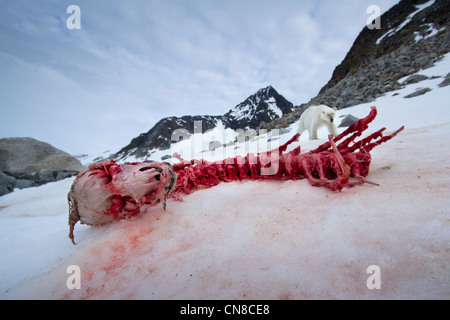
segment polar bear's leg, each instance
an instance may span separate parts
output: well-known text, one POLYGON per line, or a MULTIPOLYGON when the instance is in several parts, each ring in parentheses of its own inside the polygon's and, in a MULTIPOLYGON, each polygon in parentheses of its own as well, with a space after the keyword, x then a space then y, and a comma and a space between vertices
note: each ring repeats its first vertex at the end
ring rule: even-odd
POLYGON ((333 135, 334 137, 338 136, 338 134, 336 126, 333 121, 333 123, 329 123, 328 126, 329 133, 333 135))
POLYGON ((309 132, 309 140, 317 140, 318 138, 317 129, 318 129, 316 124, 313 121, 310 125, 309 132))
MULTIPOLYGON (((297 132, 298 134, 302 135, 302 134, 306 129, 307 131, 307 126, 306 128, 304 118, 301 118, 299 124, 297 132)), ((300 138, 300 135, 297 139, 298 142, 300 138)))
POLYGON ((298 133, 301 135, 306 129, 304 125, 304 122, 302 121, 300 121, 297 132, 298 133))

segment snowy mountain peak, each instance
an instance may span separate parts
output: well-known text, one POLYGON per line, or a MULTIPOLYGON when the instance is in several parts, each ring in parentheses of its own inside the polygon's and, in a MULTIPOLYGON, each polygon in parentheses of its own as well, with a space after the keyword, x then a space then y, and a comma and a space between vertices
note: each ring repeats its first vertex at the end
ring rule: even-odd
POLYGON ((222 116, 198 116, 168 117, 161 120, 151 129, 147 133, 143 133, 134 139, 126 146, 111 157, 121 162, 127 159, 144 160, 151 158, 152 154, 156 150, 166 150, 170 148, 172 141, 172 133, 178 129, 183 129, 192 134, 201 130, 195 130, 195 123, 201 121, 202 125, 201 131, 202 133, 215 128, 220 125, 224 125, 225 129, 229 128, 235 130, 241 129, 258 128, 262 122, 267 123, 293 111, 294 107, 292 103, 287 100, 271 86, 259 90, 227 113, 222 116))
POLYGON ((293 111, 294 107, 292 103, 288 101, 275 90, 271 85, 267 87, 259 90, 254 94, 250 96, 244 101, 224 115, 231 120, 232 124, 230 127, 233 129, 242 128, 255 128, 259 126, 261 122, 269 122, 293 111))

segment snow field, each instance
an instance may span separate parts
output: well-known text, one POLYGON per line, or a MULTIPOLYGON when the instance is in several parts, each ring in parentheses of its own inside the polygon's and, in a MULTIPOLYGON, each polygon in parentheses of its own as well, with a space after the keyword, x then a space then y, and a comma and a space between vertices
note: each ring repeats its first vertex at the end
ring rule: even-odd
MULTIPOLYGON (((0 198, 0 256, 0 299, 450 299, 450 293, 450 164, 448 99, 450 87, 437 88, 443 78, 421 81, 371 103, 342 110, 337 115, 350 113, 358 117, 367 116, 371 105, 377 105, 378 117, 368 128, 367 135, 385 126, 391 132, 403 125, 407 128, 395 138, 372 151, 372 164, 368 180, 379 183, 379 187, 367 184, 337 193, 323 188, 314 188, 306 181, 252 181, 225 183, 184 197, 184 202, 168 201, 166 213, 160 206, 147 208, 137 217, 100 227, 75 226, 76 247, 68 239, 66 195, 74 178, 39 187, 16 191, 0 198), (70 290, 67 286, 67 267, 78 264, 81 271, 81 290, 70 290), (381 289, 370 290, 366 284, 368 277, 367 268, 372 265, 380 266, 381 289), (402 98, 418 88, 427 86, 433 91, 412 99, 402 98)), ((448 56, 435 67, 418 73, 444 77, 450 69, 448 56)), ((314 148, 324 141, 307 141, 302 136, 301 144, 304 151, 314 148)), ((284 143, 293 135, 296 125, 292 125, 290 133, 280 135, 279 144, 284 143)), ((326 139, 326 133, 319 132, 319 138, 326 139)), ((208 155, 213 158, 220 153, 208 155)))

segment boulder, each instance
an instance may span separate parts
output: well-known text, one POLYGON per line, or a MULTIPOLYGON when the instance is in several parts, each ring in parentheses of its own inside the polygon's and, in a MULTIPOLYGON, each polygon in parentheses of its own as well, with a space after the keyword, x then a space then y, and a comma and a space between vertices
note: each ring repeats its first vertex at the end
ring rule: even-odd
POLYGON ((81 171, 86 169, 78 159, 54 147, 47 143, 30 138, 5 138, 0 140, 0 196, 11 192, 16 188, 25 188, 37 186, 50 182, 61 180, 71 176, 77 175, 81 171))
POLYGON ((349 114, 350 115, 346 115, 344 119, 342 120, 340 126, 339 124, 339 128, 347 127, 351 125, 355 122, 359 120, 360 119, 354 116, 349 114))
POLYGON ((86 169, 79 160, 65 152, 59 150, 47 143, 30 138, 5 138, 0 140, 0 170, 3 171, 27 173, 49 171, 80 171, 86 169))
POLYGON ((448 73, 444 81, 438 85, 441 88, 447 86, 449 86, 450 84, 450 73, 448 73))
POLYGON ((409 76, 406 80, 402 82, 403 85, 414 84, 427 79, 429 78, 427 76, 418 74, 414 74, 414 75, 409 76))
POLYGON ((431 89, 427 87, 428 88, 425 88, 419 89, 412 93, 404 97, 405 98, 411 98, 419 96, 424 94, 430 91, 431 91, 431 89))
POLYGON ((216 141, 211 141, 209 144, 209 151, 215 151, 215 149, 222 147, 223 147, 223 145, 220 141, 214 140, 216 141))

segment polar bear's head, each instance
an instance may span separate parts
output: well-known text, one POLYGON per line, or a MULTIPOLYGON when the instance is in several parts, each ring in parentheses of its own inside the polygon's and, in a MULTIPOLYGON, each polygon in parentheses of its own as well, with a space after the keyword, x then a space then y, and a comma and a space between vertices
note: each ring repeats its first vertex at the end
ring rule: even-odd
POLYGON ((320 115, 321 119, 327 122, 333 123, 336 116, 337 107, 333 108, 325 105, 320 105, 319 107, 320 115))

